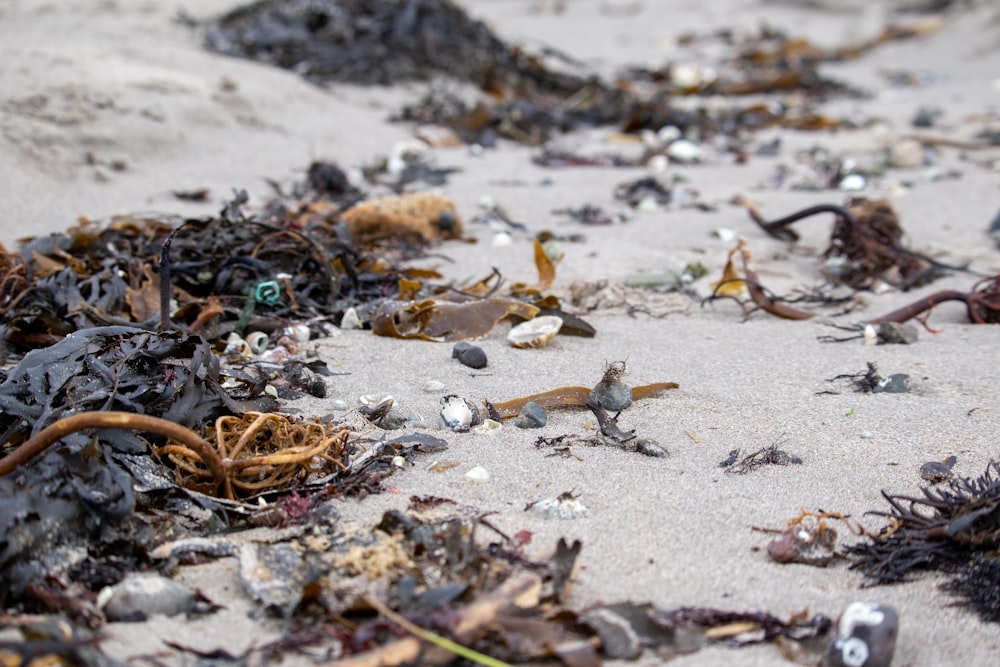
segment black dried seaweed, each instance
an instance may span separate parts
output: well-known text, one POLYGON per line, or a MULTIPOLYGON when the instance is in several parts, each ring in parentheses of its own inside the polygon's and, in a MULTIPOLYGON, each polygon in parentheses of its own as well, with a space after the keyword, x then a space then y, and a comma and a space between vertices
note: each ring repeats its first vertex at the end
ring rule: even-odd
POLYGON ((856 559, 851 567, 861 570, 875 584, 893 583, 908 580, 912 571, 940 569, 953 572, 968 564, 978 554, 984 554, 1000 548, 1000 465, 994 459, 979 478, 960 478, 936 487, 921 487, 921 497, 881 493, 892 508, 888 511, 870 511, 872 515, 885 517, 890 523, 867 541, 848 547, 846 552, 856 559))
MULTIPOLYGON (((229 411, 274 406, 270 398, 261 396, 263 385, 249 386, 243 396, 231 395, 221 387, 222 373, 219 360, 208 344, 197 337, 187 337, 174 332, 153 332, 131 327, 113 326, 90 328, 70 334, 57 344, 28 353, 0 385, 0 430, 5 444, 13 444, 35 434, 64 415, 95 410, 119 410, 162 417, 191 428, 229 411)), ((145 445, 128 431, 108 433, 107 440, 123 451, 142 451, 145 445)), ((86 435, 67 436, 65 443, 79 447, 89 442, 86 435)))
POLYGON ((978 553, 965 565, 953 579, 942 586, 943 589, 961 598, 958 604, 974 611, 985 621, 1000 624, 1000 559, 997 552, 978 553))
POLYGON ((801 464, 802 460, 797 456, 789 453, 778 447, 784 443, 778 442, 745 455, 739 459, 739 450, 732 450, 726 460, 719 464, 725 469, 725 473, 742 475, 756 470, 766 465, 777 465, 784 466, 801 464))

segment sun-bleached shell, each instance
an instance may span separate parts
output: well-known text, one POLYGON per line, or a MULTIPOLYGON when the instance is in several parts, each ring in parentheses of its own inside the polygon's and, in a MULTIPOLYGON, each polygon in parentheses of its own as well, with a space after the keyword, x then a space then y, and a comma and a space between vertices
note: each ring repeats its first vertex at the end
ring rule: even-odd
POLYGON ((563 323, 562 319, 556 316, 541 316, 514 326, 507 335, 507 340, 512 346, 520 348, 535 348, 546 347, 560 330, 563 323))

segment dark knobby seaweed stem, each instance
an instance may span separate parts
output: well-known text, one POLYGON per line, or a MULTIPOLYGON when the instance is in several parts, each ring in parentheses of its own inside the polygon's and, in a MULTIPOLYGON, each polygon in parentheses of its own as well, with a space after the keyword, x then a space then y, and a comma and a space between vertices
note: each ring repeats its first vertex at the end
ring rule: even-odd
POLYGON ((885 517, 889 523, 879 534, 869 535, 871 541, 857 544, 847 548, 847 553, 857 558, 851 568, 859 568, 877 584, 904 581, 914 569, 955 568, 967 563, 978 553, 988 553, 1000 547, 1000 465, 994 459, 981 477, 952 480, 944 488, 921 488, 922 498, 881 492, 891 508, 889 512, 873 511, 868 514, 885 517))
POLYGON ((880 317, 868 320, 868 324, 880 324, 888 322, 901 323, 917 317, 938 305, 950 301, 960 301, 965 303, 969 320, 975 324, 1000 324, 1000 272, 992 277, 978 281, 968 293, 955 290, 945 290, 937 292, 880 317))
POLYGON ((789 226, 802 219, 824 213, 834 213, 835 223, 829 247, 823 253, 825 258, 837 257, 846 260, 845 266, 836 269, 834 279, 857 289, 869 288, 876 279, 894 282, 903 290, 931 282, 940 271, 959 271, 972 273, 967 267, 948 265, 899 245, 903 235, 896 213, 887 201, 854 198, 844 206, 829 204, 818 204, 772 221, 766 221, 756 207, 747 200, 742 201, 753 221, 771 237, 793 243, 799 240, 799 235, 789 226), (889 274, 896 275, 895 280, 889 278, 889 274))

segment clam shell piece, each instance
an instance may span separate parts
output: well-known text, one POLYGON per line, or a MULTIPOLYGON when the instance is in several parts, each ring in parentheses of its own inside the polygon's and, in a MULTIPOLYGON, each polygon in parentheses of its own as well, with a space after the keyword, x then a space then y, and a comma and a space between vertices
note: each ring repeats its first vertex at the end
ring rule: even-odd
POLYGON ((445 426, 456 432, 468 431, 471 427, 479 422, 478 408, 471 401, 456 395, 443 396, 440 402, 442 407, 439 414, 445 426))
POLYGON ((541 316, 514 326, 507 335, 507 340, 512 346, 520 348, 537 348, 546 347, 559 331, 563 323, 562 319, 556 316, 541 316))

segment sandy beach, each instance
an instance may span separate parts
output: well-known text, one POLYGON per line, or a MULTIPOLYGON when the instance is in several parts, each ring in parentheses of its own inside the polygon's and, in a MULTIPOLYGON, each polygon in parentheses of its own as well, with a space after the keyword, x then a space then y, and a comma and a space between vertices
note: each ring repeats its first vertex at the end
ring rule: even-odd
MULTIPOLYGON (((612 286, 701 263, 709 273, 690 285, 688 294, 621 289, 627 302, 604 301, 581 315, 597 330, 596 337, 557 336, 549 347, 517 350, 506 342, 506 322, 476 342, 488 354, 488 367, 474 371, 451 358, 451 344, 378 337, 368 330, 343 330, 316 343, 331 371, 327 397, 283 405, 300 414, 345 416, 367 394, 391 395, 398 406, 425 418, 428 431, 449 441, 446 452, 422 455, 388 480, 391 492, 336 503, 344 521, 375 522, 387 509, 406 509, 410 496, 439 496, 482 511, 504 532, 531 531, 530 556, 543 558, 561 537, 583 543, 566 606, 574 609, 627 600, 669 608, 699 606, 791 616, 801 612, 836 617, 854 600, 892 605, 901 618, 893 666, 990 665, 1000 653, 1000 631, 938 588, 948 577, 932 571, 906 583, 872 587, 844 558, 825 567, 775 563, 767 556, 768 528, 781 530, 804 510, 842 513, 875 532, 885 520, 864 513, 889 509, 881 493, 919 494, 921 464, 956 457, 955 476, 978 477, 998 454, 1000 366, 996 363, 997 327, 971 324, 961 303, 939 305, 910 346, 821 341, 831 335, 943 289, 968 290, 977 277, 956 271, 914 290, 860 291, 855 311, 832 318, 835 308, 818 308, 815 319, 792 322, 724 300, 703 305, 738 238, 746 239, 763 285, 778 295, 820 286, 832 215, 800 222, 795 245, 765 235, 735 198, 748 198, 770 219, 816 204, 843 204, 850 195, 888 199, 898 215, 908 249, 989 276, 1000 270, 1000 251, 986 231, 1000 207, 1000 148, 981 137, 1000 131, 1000 12, 988 2, 953 3, 941 13, 899 12, 906 3, 803 3, 775 1, 466 0, 457 3, 509 42, 565 52, 604 77, 630 66, 656 67, 668 61, 718 66, 719 40, 683 40, 682 35, 774 28, 829 48, 873 38, 889 25, 933 21, 933 28, 914 38, 888 42, 853 60, 821 65, 822 74, 867 92, 818 104, 822 115, 855 120, 856 128, 829 130, 764 129, 752 134, 744 161, 707 139, 696 164, 671 163, 658 176, 672 182, 681 200, 649 210, 630 210, 613 196, 618 185, 653 173, 648 167, 545 167, 531 161, 543 150, 501 139, 496 149, 427 148, 434 165, 458 169, 435 191, 454 202, 472 242, 445 241, 418 263, 464 285, 497 270, 510 282, 537 280, 531 241, 543 229, 557 235, 562 256, 550 291, 571 304, 574 285, 603 281, 612 286), (593 386, 612 361, 625 361, 631 385, 676 381, 680 387, 630 405, 617 421, 670 452, 660 459, 619 448, 575 445, 569 458, 536 446, 539 438, 593 434, 597 422, 587 409, 551 410, 541 430, 505 427, 497 434, 452 433, 436 423, 442 394, 499 402, 568 385, 593 386), (815 149, 874 168, 861 191, 797 186, 815 175, 802 155, 815 149), (766 466, 742 476, 719 466, 733 449, 748 453, 777 443, 802 464, 766 466), (909 374, 909 393, 857 393, 835 376, 863 372, 870 361, 884 374, 909 374), (576 495, 588 513, 572 520, 547 520, 525 511, 525 505, 566 492, 576 495), (525 227, 497 245, 495 228, 478 222, 487 197, 525 227), (588 204, 624 215, 612 225, 583 225, 555 211, 588 204), (919 165, 885 164, 886 153, 914 134, 924 138, 919 165), (936 112, 930 129, 912 126, 920 108, 936 112), (489 472, 488 482, 474 484, 464 475, 477 465, 489 472), (442 474, 429 469, 444 459, 458 464, 442 474), (776 155, 757 150, 779 139, 776 155)), ((247 190, 252 209, 273 195, 268 180, 291 184, 317 159, 358 170, 413 138, 413 124, 389 122, 389 116, 427 90, 425 84, 318 86, 287 70, 206 51, 200 23, 238 5, 233 0, 141 2, 73 0, 60 3, 13 3, 0 8, 0 201, 5 205, 0 240, 11 251, 21 238, 65 230, 82 216, 99 221, 121 213, 152 211, 190 216, 216 215, 234 188, 247 190), (205 201, 182 201, 173 192, 207 188, 205 201)), ((196 664, 165 642, 236 654, 280 636, 281 620, 262 617, 242 589, 235 558, 180 568, 177 577, 223 608, 198 618, 156 616, 142 623, 108 623, 100 631, 104 653, 125 663, 154 653, 163 665, 196 664)), ((773 665, 787 662, 771 643, 747 647, 712 646, 671 660, 674 665, 773 665)), ((609 126, 558 136, 551 145, 592 154, 639 153, 642 144, 609 126)), ((290 654, 278 664, 256 656, 249 664, 315 665, 305 654, 290 654)), ((837 523, 841 546, 861 540, 837 523)), ((629 664, 660 664, 650 651, 629 664)))

